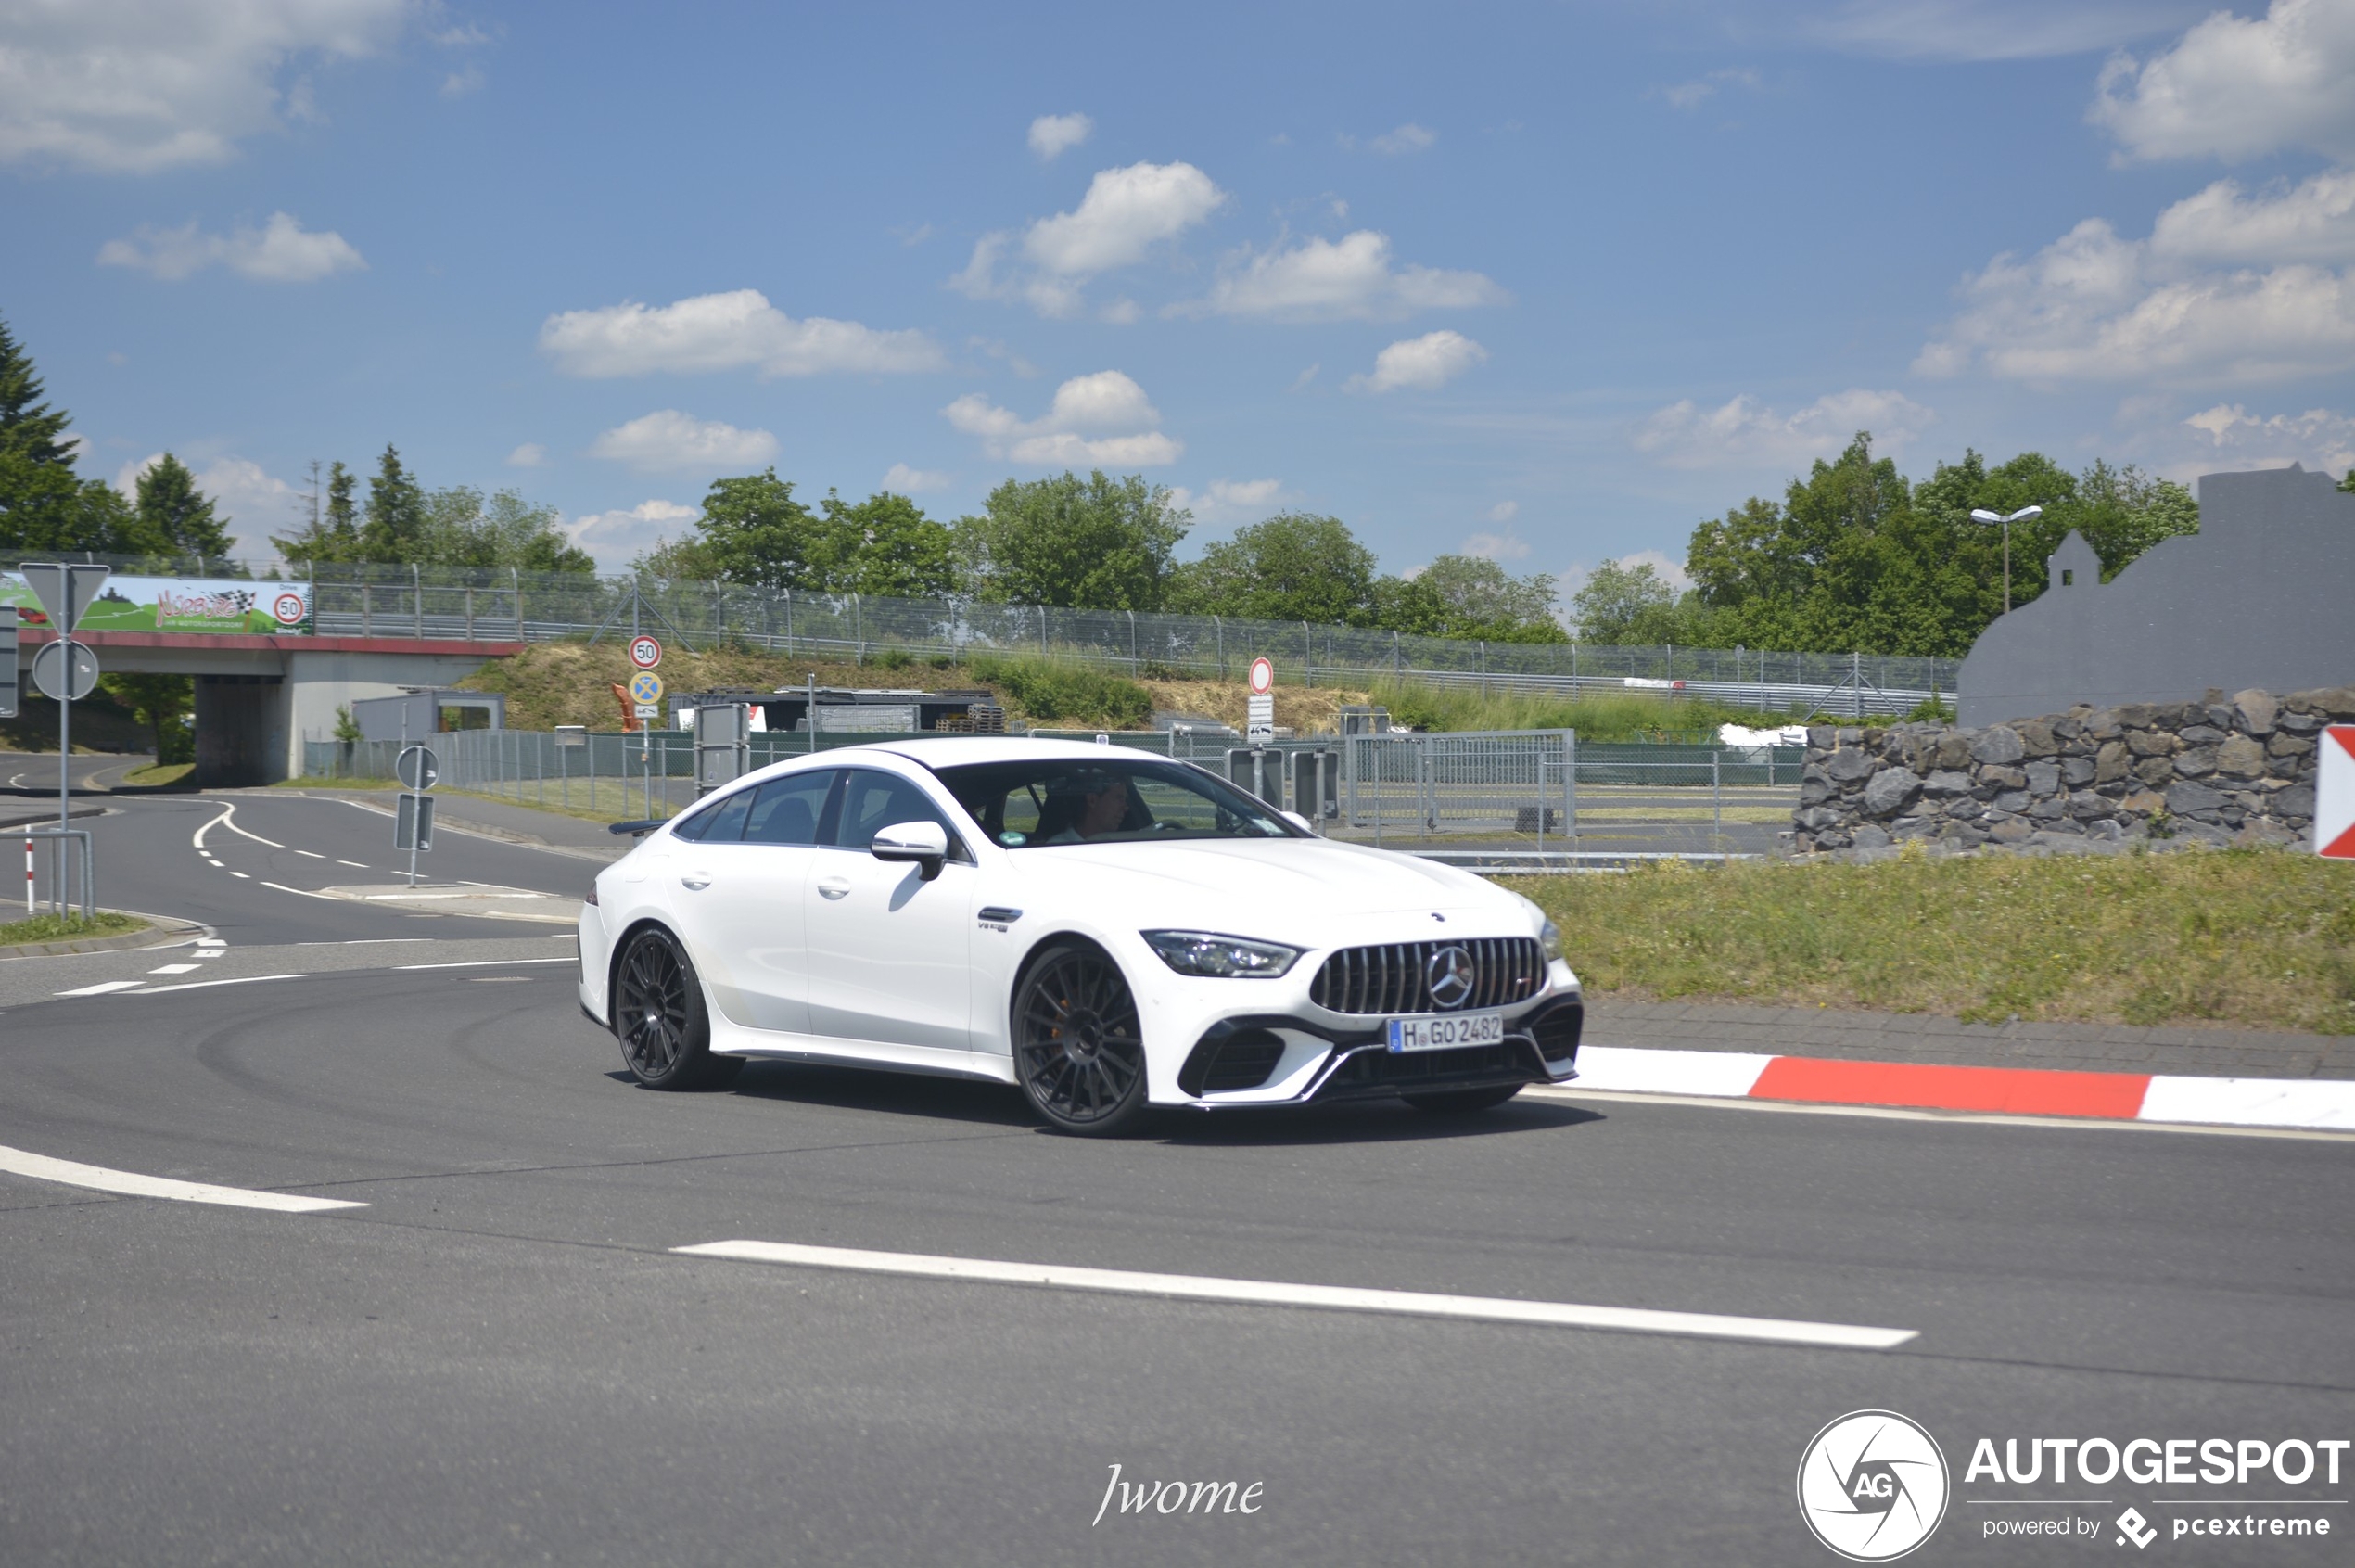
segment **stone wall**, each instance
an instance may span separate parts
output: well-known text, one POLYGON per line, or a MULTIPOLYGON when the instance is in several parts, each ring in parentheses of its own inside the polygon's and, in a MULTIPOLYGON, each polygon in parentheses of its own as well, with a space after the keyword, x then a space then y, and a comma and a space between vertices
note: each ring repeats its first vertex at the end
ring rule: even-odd
POLYGON ((2355 721, 2355 686, 2275 695, 2253 688, 2232 696, 2211 689, 2200 702, 2073 707, 2066 713, 1967 730, 1932 723, 1886 727, 1810 727, 1800 802, 1787 843, 1797 853, 1876 848, 1916 839, 1944 848, 2098 848, 2143 839, 2223 844, 2302 843, 2311 835, 2318 732, 2331 722, 2355 721))

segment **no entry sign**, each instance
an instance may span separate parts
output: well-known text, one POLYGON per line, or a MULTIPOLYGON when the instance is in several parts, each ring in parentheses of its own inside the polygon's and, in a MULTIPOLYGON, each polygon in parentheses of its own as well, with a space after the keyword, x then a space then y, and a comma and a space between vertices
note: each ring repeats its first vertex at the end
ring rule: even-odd
POLYGON ((2321 735, 2314 821, 2314 848, 2320 856, 2355 860, 2355 726, 2328 726, 2321 735))
POLYGON ((1272 661, 1266 657, 1254 658, 1250 668, 1248 683, 1253 694, 1265 695, 1270 692, 1274 679, 1272 661))
POLYGON ((651 635, 640 635, 632 639, 629 646, 629 657, 631 663, 637 669, 647 670, 656 669, 661 662, 663 650, 659 641, 651 635))

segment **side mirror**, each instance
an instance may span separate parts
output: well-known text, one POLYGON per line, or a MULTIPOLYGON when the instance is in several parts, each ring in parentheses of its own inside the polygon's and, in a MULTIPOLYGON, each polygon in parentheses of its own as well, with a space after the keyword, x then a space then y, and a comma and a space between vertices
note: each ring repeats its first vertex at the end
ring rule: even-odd
POLYGON ((948 850, 946 829, 938 822, 917 821, 889 825, 876 832, 871 843, 871 853, 881 861, 918 864, 923 880, 929 882, 939 876, 948 850))
POLYGON ((1297 811, 1284 810, 1280 814, 1285 820, 1303 830, 1313 834, 1317 831, 1314 823, 1306 817, 1297 811))

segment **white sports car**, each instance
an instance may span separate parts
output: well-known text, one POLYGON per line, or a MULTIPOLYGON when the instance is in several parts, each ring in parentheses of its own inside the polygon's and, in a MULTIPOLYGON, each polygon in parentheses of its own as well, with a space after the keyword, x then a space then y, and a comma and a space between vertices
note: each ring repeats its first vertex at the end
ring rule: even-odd
POLYGON ((718 1082, 751 1056, 818 1061, 1017 1083, 1048 1123, 1074 1133, 1114 1133, 1153 1106, 1260 1106, 1395 1095, 1430 1111, 1470 1111, 1504 1103, 1524 1085, 1572 1078, 1584 1004, 1552 924, 1534 903, 1464 872, 1396 853, 1332 842, 1204 769, 1105 746, 982 737, 847 747, 760 770, 661 826, 596 878, 579 920, 581 1007, 617 1037, 630 1073, 653 1089, 718 1082))

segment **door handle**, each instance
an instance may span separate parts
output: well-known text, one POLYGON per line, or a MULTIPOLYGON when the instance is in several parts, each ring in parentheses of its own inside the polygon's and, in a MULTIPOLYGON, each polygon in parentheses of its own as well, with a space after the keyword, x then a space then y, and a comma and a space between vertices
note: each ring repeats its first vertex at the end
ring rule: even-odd
POLYGON ((851 889, 851 884, 847 880, 831 878, 818 883, 817 886, 821 896, 831 900, 839 899, 847 896, 851 889))
POLYGON ((681 874, 681 886, 690 890, 703 890, 710 885, 711 879, 707 874, 697 873, 681 874))

